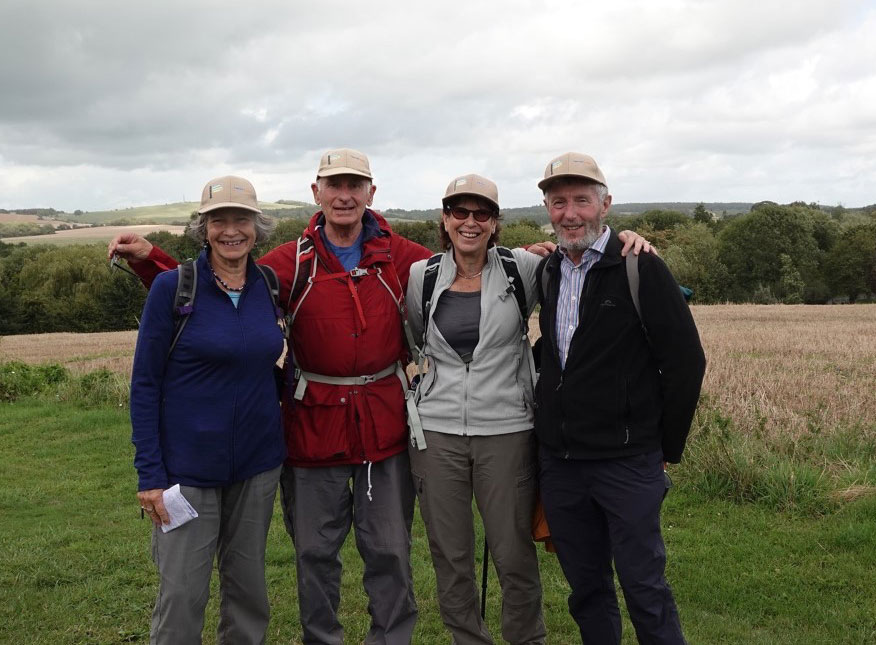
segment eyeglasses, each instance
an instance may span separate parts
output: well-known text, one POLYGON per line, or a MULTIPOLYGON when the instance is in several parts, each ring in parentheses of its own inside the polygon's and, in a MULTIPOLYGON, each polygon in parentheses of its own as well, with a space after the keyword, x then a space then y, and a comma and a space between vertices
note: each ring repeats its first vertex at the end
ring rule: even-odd
POLYGON ((488 221, 491 217, 495 216, 495 212, 485 209, 478 209, 472 210, 459 206, 445 208, 445 212, 451 215, 454 219, 461 220, 466 220, 469 216, 473 216, 476 221, 482 223, 488 221))

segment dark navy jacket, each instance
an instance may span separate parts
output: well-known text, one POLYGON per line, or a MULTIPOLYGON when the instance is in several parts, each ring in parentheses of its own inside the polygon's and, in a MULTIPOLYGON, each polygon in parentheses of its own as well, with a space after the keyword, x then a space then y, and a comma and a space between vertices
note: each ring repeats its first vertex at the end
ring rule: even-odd
POLYGON ((279 466, 286 456, 282 425, 273 368, 283 349, 283 338, 266 284, 250 258, 248 264, 246 282, 237 310, 226 293, 214 283, 205 252, 197 260, 198 284, 192 313, 169 359, 167 355, 174 329, 173 304, 178 278, 177 269, 160 274, 153 283, 143 311, 135 355, 131 391, 132 440, 135 446, 135 464, 139 477, 139 490, 162 488, 177 484, 199 487, 225 486, 279 466))
POLYGON ((556 334, 556 315, 560 273, 560 255, 556 251, 543 262, 541 269, 549 275, 540 315, 542 337, 540 377, 536 389, 536 434, 543 449, 557 457, 580 459, 602 459, 629 456, 662 449, 665 461, 679 462, 697 404, 705 368, 705 357, 694 321, 675 280, 660 258, 652 254, 639 254, 639 296, 646 335, 633 304, 618 236, 612 231, 604 255, 587 273, 579 302, 579 323, 573 335, 565 368, 560 366, 556 334))

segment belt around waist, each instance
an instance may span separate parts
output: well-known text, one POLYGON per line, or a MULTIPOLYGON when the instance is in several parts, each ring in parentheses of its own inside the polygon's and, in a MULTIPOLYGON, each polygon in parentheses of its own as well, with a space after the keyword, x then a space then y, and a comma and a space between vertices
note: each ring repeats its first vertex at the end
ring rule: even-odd
POLYGON ((403 389, 407 389, 407 382, 403 375, 404 374, 399 363, 396 362, 379 371, 371 375, 353 376, 338 376, 322 375, 303 370, 297 370, 298 382, 295 392, 294 398, 299 401, 303 398, 308 382, 315 382, 334 385, 365 385, 377 381, 393 374, 403 374, 400 378, 403 383, 403 389))

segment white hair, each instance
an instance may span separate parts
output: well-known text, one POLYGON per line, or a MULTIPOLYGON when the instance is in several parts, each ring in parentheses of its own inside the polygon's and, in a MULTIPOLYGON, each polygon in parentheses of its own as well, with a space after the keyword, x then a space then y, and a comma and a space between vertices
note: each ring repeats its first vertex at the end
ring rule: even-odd
MULTIPOLYGON (((324 186, 324 182, 329 179, 340 175, 334 175, 327 177, 317 177, 316 182, 319 190, 323 190, 324 186)), ((363 176, 356 175, 351 173, 351 175, 357 177, 367 184, 366 189, 370 187, 373 183, 373 180, 363 176)))
POLYGON ((551 191, 558 187, 566 187, 572 185, 585 184, 594 186, 597 192, 600 202, 604 202, 610 192, 606 185, 582 177, 570 176, 562 176, 549 183, 543 191, 543 195, 547 198, 551 191))
MULTIPOLYGON (((262 213, 258 213, 244 209, 237 209, 241 212, 247 213, 253 216, 254 220, 255 236, 255 243, 260 243, 268 239, 276 227, 277 223, 274 217, 262 213)), ((204 244, 206 240, 206 228, 210 215, 217 211, 210 211, 206 213, 200 213, 189 225, 186 233, 200 244, 204 244)))

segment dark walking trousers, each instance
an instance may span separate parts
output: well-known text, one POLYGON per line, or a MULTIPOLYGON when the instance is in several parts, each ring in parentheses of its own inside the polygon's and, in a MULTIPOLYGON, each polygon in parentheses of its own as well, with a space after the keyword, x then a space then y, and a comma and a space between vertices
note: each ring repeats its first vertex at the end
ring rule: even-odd
POLYGON ((316 467, 312 468, 285 466, 280 477, 286 527, 295 547, 300 621, 305 645, 343 645, 345 638, 338 614, 341 597, 342 565, 340 552, 352 526, 354 530, 356 546, 364 564, 362 585, 369 598, 368 608, 371 624, 364 645, 410 645, 417 615, 410 563, 411 535, 415 499, 407 452, 404 452, 376 463, 316 467))
POLYGON ((612 566, 613 562, 639 642, 650 644, 685 644, 674 599, 664 575, 666 556, 660 529, 660 509, 665 489, 661 451, 627 457, 601 460, 576 460, 553 457, 542 451, 540 455, 540 481, 543 505, 562 569, 571 587, 568 609, 580 628, 582 642, 603 645, 621 642, 621 621, 615 590, 612 566))

